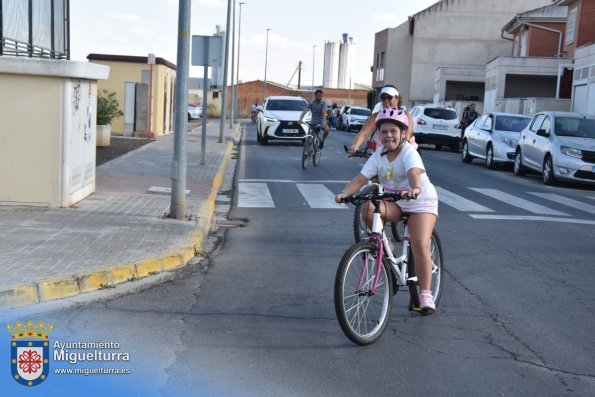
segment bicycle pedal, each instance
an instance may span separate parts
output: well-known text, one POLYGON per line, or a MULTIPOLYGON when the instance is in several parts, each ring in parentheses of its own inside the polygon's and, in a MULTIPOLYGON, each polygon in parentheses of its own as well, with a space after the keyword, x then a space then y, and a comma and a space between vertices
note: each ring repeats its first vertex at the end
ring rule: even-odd
POLYGON ((409 306, 409 311, 421 312, 423 310, 419 307, 413 306, 409 306))

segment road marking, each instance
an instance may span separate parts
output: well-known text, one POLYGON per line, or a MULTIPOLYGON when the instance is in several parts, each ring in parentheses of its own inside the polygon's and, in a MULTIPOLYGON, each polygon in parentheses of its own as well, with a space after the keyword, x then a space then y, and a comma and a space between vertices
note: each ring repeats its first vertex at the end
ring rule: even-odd
POLYGON ((271 196, 270 192, 266 183, 238 183, 238 189, 239 193, 238 198, 238 207, 265 208, 274 208, 275 206, 271 196))
POLYGON ((494 220, 509 220, 532 221, 541 221, 554 222, 571 223, 580 224, 595 225, 595 221, 589 220, 566 218, 549 217, 541 216, 531 216, 509 215, 499 215, 477 214, 467 214, 471 217, 475 219, 494 220))
POLYGON ((300 191, 302 195, 306 200, 311 208, 321 208, 346 209, 350 207, 343 204, 338 204, 334 202, 335 193, 332 192, 322 184, 297 184, 297 187, 300 191))
POLYGON ((591 205, 569 198, 556 194, 549 193, 527 192, 530 194, 559 203, 564 205, 584 211, 595 215, 595 206, 591 205))
POLYGON ((440 202, 450 206, 460 211, 467 212, 494 212, 494 210, 467 199, 463 197, 442 188, 435 186, 438 193, 438 197, 440 202))
POLYGON ((269 182, 274 183, 300 183, 304 184, 315 183, 341 183, 345 184, 351 181, 347 180, 310 180, 306 181, 302 180, 298 180, 276 179, 240 179, 239 182, 258 182, 265 183, 269 182))
POLYGON ((566 213, 554 210, 549 208, 515 196, 495 189, 471 188, 470 189, 483 194, 494 199, 502 201, 508 204, 525 210, 532 213, 548 215, 569 216, 566 213))

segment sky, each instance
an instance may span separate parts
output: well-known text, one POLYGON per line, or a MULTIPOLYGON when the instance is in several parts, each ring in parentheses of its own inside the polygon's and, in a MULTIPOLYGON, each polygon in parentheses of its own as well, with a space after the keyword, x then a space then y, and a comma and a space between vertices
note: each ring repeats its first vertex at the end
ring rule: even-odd
MULTIPOLYGON (((291 78, 302 60, 302 85, 311 85, 314 76, 314 85, 322 85, 324 43, 328 41, 340 41, 343 33, 348 33, 357 45, 354 78, 356 83, 371 85, 372 75, 370 68, 373 62, 374 37, 377 32, 400 25, 410 16, 434 4, 438 0, 390 0, 386 1, 334 0, 321 1, 313 0, 242 0, 240 28, 240 0, 236 0, 236 49, 239 41, 239 81, 264 80, 266 53, 267 57, 266 68, 267 80, 283 84, 297 84, 297 74, 291 78), (267 28, 271 28, 269 32, 267 52, 267 28)), ((178 0, 103 0, 99 1, 78 0, 70 2, 71 12, 71 60, 84 61, 89 53, 142 56, 152 53, 175 64, 177 60, 178 0)), ((191 0, 191 35, 213 35, 218 24, 225 31, 227 20, 227 0, 191 0)), ((191 66, 190 77, 203 77, 203 68, 191 66)))

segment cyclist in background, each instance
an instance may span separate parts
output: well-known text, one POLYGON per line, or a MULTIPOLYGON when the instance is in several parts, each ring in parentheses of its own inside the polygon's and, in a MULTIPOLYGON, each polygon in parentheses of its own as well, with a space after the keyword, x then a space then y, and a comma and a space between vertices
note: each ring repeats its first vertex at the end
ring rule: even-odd
MULTIPOLYGON (((436 190, 428 177, 420 155, 407 140, 407 132, 410 122, 405 110, 393 108, 384 108, 377 114, 376 123, 383 145, 382 150, 377 150, 366 162, 359 174, 355 176, 335 198, 336 203, 340 203, 344 197, 354 194, 372 178, 377 175, 380 183, 387 191, 401 191, 403 199, 397 202, 383 201, 380 207, 382 219, 386 221, 397 222, 401 219, 403 211, 409 213, 408 223, 411 247, 415 262, 420 290, 420 306, 422 314, 427 315, 435 312, 435 305, 431 291, 432 261, 429 250, 431 237, 438 215, 438 199, 436 190)), ((363 205, 362 214, 366 216, 368 226, 371 227, 374 209, 373 205, 363 205)))
POLYGON ((381 146, 380 134, 376 130, 376 118, 379 112, 384 108, 396 108, 405 110, 409 121, 407 132, 407 137, 416 150, 417 148, 413 134, 413 122, 410 114, 403 105, 403 100, 395 86, 389 84, 384 86, 381 90, 380 97, 380 102, 377 103, 372 111, 371 115, 354 139, 354 143, 348 150, 349 154, 354 154, 359 148, 363 144, 374 134, 373 138, 377 149, 381 146))
POLYGON ((323 135, 320 145, 320 149, 322 149, 324 145, 324 142, 329 133, 329 129, 327 121, 327 115, 328 107, 325 101, 322 100, 323 96, 323 92, 320 88, 315 91, 315 96, 314 101, 310 102, 306 108, 304 109, 299 118, 299 122, 303 124, 303 118, 308 111, 311 111, 312 116, 311 117, 310 129, 311 129, 318 124, 322 125, 323 135))

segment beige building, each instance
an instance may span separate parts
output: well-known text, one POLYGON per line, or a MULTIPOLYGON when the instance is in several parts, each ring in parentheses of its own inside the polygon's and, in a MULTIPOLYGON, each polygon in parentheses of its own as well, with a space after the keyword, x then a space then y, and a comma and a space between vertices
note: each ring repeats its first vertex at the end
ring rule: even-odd
POLYGON ((376 33, 373 66, 373 87, 378 89, 385 84, 395 84, 403 94, 410 105, 421 102, 470 101, 477 102, 483 98, 485 79, 485 65, 494 58, 511 54, 511 42, 501 37, 501 28, 518 13, 552 4, 550 0, 518 0, 513 2, 497 0, 442 0, 410 17, 408 21, 394 28, 390 28, 376 33))
POLYGON ((98 90, 104 89, 115 92, 124 116, 114 119, 112 123, 112 134, 117 135, 146 137, 150 127, 152 137, 172 133, 174 126, 174 92, 176 73, 176 66, 167 60, 157 57, 152 60, 154 64, 148 64, 149 57, 143 56, 131 56, 100 54, 88 54, 89 62, 110 66, 110 80, 98 82, 98 90), (152 95, 148 96, 151 88, 152 95), (149 116, 149 102, 150 104, 150 119, 149 116))

